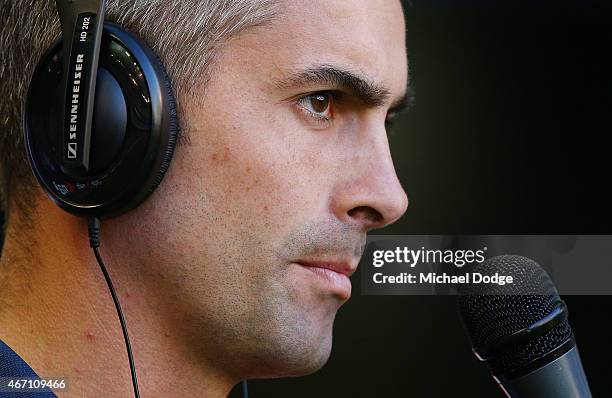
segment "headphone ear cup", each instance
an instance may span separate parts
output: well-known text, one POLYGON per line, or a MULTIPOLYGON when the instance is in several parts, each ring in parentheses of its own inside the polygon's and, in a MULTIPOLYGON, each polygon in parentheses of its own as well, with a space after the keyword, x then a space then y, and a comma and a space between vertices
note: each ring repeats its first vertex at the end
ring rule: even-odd
POLYGON ((114 23, 105 22, 98 68, 99 92, 97 89, 90 155, 90 167, 86 175, 75 176, 67 173, 61 166, 59 160, 62 153, 61 130, 64 123, 61 103, 63 62, 61 42, 57 42, 45 55, 37 66, 29 87, 24 116, 24 132, 28 159, 36 177, 42 187, 58 206, 71 213, 105 218, 119 215, 132 209, 144 201, 161 182, 170 165, 179 132, 176 104, 170 80, 161 61, 143 41, 114 23), (50 93, 55 93, 59 100, 49 101, 50 93))
POLYGON ((92 130, 89 168, 92 174, 101 173, 108 169, 118 157, 125 141, 125 136, 128 124, 127 117, 128 116, 127 107, 122 89, 112 74, 103 67, 99 67, 97 75, 96 89, 92 130))

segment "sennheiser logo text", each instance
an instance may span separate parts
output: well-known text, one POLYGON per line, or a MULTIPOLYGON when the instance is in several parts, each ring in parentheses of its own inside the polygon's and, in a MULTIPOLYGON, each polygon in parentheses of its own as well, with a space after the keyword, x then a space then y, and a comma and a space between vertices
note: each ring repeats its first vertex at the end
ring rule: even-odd
MULTIPOLYGON (((70 116, 69 136, 69 140, 77 140, 77 125, 79 116, 80 98, 80 93, 82 73, 84 58, 84 54, 77 54, 73 82, 70 116)), ((68 142, 68 158, 77 158, 77 142, 68 142)))
MULTIPOLYGON (((83 74, 83 67, 85 60, 85 52, 78 52, 74 60, 74 65, 72 79, 72 88, 70 94, 70 99, 69 108, 70 106, 67 149, 67 158, 72 159, 77 159, 77 133, 79 129, 81 103, 82 97, 81 97, 83 74)), ((88 31, 91 21, 91 17, 87 16, 82 16, 82 20, 78 28, 80 31, 78 37, 79 42, 86 43, 89 35, 88 31)))

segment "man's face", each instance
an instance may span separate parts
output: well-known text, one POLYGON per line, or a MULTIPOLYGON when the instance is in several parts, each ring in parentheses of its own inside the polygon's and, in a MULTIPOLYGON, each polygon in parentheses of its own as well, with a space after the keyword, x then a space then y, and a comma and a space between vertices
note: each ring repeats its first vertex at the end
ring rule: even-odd
POLYGON ((193 89, 200 100, 183 98, 181 104, 185 115, 181 123, 190 141, 178 147, 169 172, 155 194, 140 208, 119 219, 131 231, 118 245, 143 266, 136 267, 144 283, 164 298, 153 304, 158 314, 173 325, 172 329, 197 354, 255 378, 303 374, 317 370, 326 362, 331 350, 333 320, 338 309, 351 295, 342 277, 331 272, 331 280, 306 265, 339 266, 350 273, 357 265, 367 231, 396 221, 406 210, 407 198, 397 178, 390 155, 385 126, 390 107, 406 93, 407 79, 404 19, 399 0, 324 0, 320 1, 288 1, 283 4, 280 17, 270 25, 254 28, 232 39, 219 54, 210 81, 193 89))

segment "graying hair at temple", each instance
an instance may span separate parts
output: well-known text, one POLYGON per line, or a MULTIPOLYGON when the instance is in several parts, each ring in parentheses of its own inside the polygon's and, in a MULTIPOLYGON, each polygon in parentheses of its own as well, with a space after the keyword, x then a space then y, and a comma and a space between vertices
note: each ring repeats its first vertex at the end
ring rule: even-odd
MULTIPOLYGON (((187 96, 195 97, 192 89, 196 82, 205 84, 210 75, 215 56, 228 39, 249 28, 269 23, 277 13, 277 2, 272 0, 107 0, 106 20, 117 22, 144 40, 157 54, 165 65, 176 95, 179 121, 182 113, 181 100, 187 96)), ((0 9, 0 193, 2 208, 9 214, 8 206, 14 204, 21 211, 25 224, 33 217, 31 198, 36 187, 36 181, 27 163, 23 140, 22 111, 29 80, 36 64, 44 52, 60 35, 60 26, 54 0, 3 0, 0 9)), ((197 94, 202 97, 204 92, 197 94)))

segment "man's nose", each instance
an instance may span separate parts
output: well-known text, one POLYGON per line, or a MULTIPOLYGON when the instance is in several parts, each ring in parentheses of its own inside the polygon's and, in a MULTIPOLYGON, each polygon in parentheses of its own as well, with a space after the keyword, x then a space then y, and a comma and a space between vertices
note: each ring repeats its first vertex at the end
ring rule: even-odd
POLYGON ((343 167, 341 175, 345 176, 336 186, 332 201, 332 210, 338 219, 348 224, 356 224, 365 231, 386 226, 396 221, 406 212, 408 205, 408 198, 398 179, 392 160, 386 135, 381 139, 372 142, 364 149, 347 158, 347 163, 343 167))

